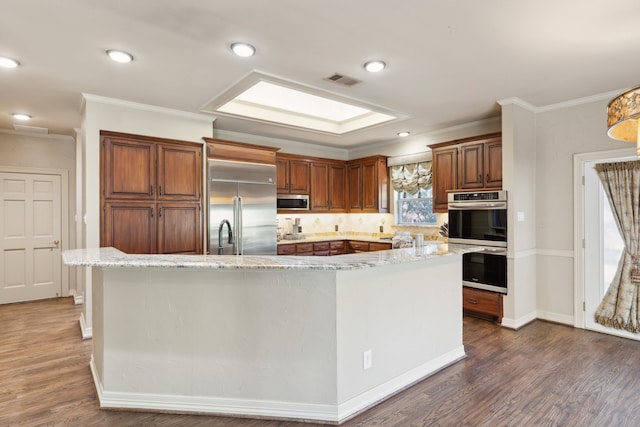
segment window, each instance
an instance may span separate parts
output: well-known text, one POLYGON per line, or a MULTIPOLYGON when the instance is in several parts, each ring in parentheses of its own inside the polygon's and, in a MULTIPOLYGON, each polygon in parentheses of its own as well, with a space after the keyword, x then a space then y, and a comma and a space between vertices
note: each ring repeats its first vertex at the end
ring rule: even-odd
POLYGON ((433 212, 431 176, 431 161, 427 161, 394 166, 391 167, 391 179, 394 191, 394 199, 396 202, 396 223, 400 225, 436 225, 436 214, 433 212))
POLYGON ((397 223, 401 225, 435 225, 437 221, 436 215, 433 211, 432 194, 432 188, 430 185, 428 188, 419 190, 417 194, 413 195, 402 192, 394 192, 396 203, 397 223))

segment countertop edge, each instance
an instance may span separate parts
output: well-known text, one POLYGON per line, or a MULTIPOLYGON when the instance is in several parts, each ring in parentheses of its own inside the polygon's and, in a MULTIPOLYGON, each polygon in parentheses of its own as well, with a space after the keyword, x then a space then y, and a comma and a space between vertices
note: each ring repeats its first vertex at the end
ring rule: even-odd
POLYGON ((401 264, 438 258, 483 250, 478 246, 440 243, 426 244, 422 249, 407 248, 324 257, 314 256, 287 256, 265 255, 238 256, 232 255, 149 255, 127 254, 114 248, 76 249, 63 251, 63 263, 68 266, 81 267, 126 268, 158 268, 212 270, 352 270, 376 267, 386 265, 401 264))

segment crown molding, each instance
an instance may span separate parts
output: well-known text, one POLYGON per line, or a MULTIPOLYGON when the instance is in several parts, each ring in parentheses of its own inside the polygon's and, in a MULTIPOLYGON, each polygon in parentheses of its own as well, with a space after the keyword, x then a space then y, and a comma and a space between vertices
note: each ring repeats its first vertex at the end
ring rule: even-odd
POLYGON ((82 93, 83 100, 82 103, 83 108, 88 100, 96 103, 145 111, 187 118, 214 123, 216 117, 206 114, 194 113, 146 104, 105 97, 86 93, 82 93))

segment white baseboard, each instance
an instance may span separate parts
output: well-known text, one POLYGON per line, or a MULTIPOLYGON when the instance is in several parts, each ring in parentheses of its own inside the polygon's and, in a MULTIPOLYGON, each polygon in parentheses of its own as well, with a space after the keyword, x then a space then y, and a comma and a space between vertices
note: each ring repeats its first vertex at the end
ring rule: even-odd
POLYGON ((84 301, 83 295, 77 295, 74 289, 70 292, 74 299, 74 304, 77 305, 81 305, 85 302, 84 301))
POLYGON ((463 345, 429 362, 415 368, 391 380, 377 386, 343 403, 338 406, 338 422, 343 422, 402 390, 428 377, 454 363, 466 357, 463 345))
POLYGON ((84 313, 81 313, 79 320, 82 338, 84 340, 93 338, 92 337, 92 328, 87 326, 84 315, 84 313))
POLYGON ((204 413, 218 415, 234 415, 282 419, 309 420, 340 423, 371 407, 385 399, 465 357, 464 346, 460 347, 440 357, 361 394, 339 405, 289 402, 247 399, 236 399, 212 397, 105 391, 98 375, 94 360, 92 355, 90 366, 101 408, 122 409, 138 409, 187 413, 204 413))
POLYGON ((503 316, 501 325, 504 327, 516 330, 524 326, 533 321, 537 318, 537 312, 532 312, 528 314, 517 319, 512 319, 504 317, 503 316))
POLYGON ((544 320, 550 321, 551 322, 565 324, 571 326, 575 326, 575 320, 573 316, 566 315, 537 310, 537 318, 544 320))

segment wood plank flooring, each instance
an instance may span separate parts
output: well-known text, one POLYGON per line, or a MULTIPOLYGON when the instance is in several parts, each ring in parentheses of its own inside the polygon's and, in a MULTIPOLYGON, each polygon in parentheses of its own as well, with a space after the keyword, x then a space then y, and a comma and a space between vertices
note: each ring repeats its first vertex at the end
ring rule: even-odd
MULTIPOLYGON (((343 424, 350 426, 640 426, 640 342, 605 335, 541 321, 537 321, 517 331, 508 330, 479 319, 464 318, 464 341, 468 357, 343 424)), ((81 341, 78 323, 81 307, 73 305, 71 298, 0 306, 0 426, 200 426, 285 427, 303 425, 289 421, 271 421, 209 416, 164 414, 100 410, 88 365, 91 351, 91 341, 81 341)))

